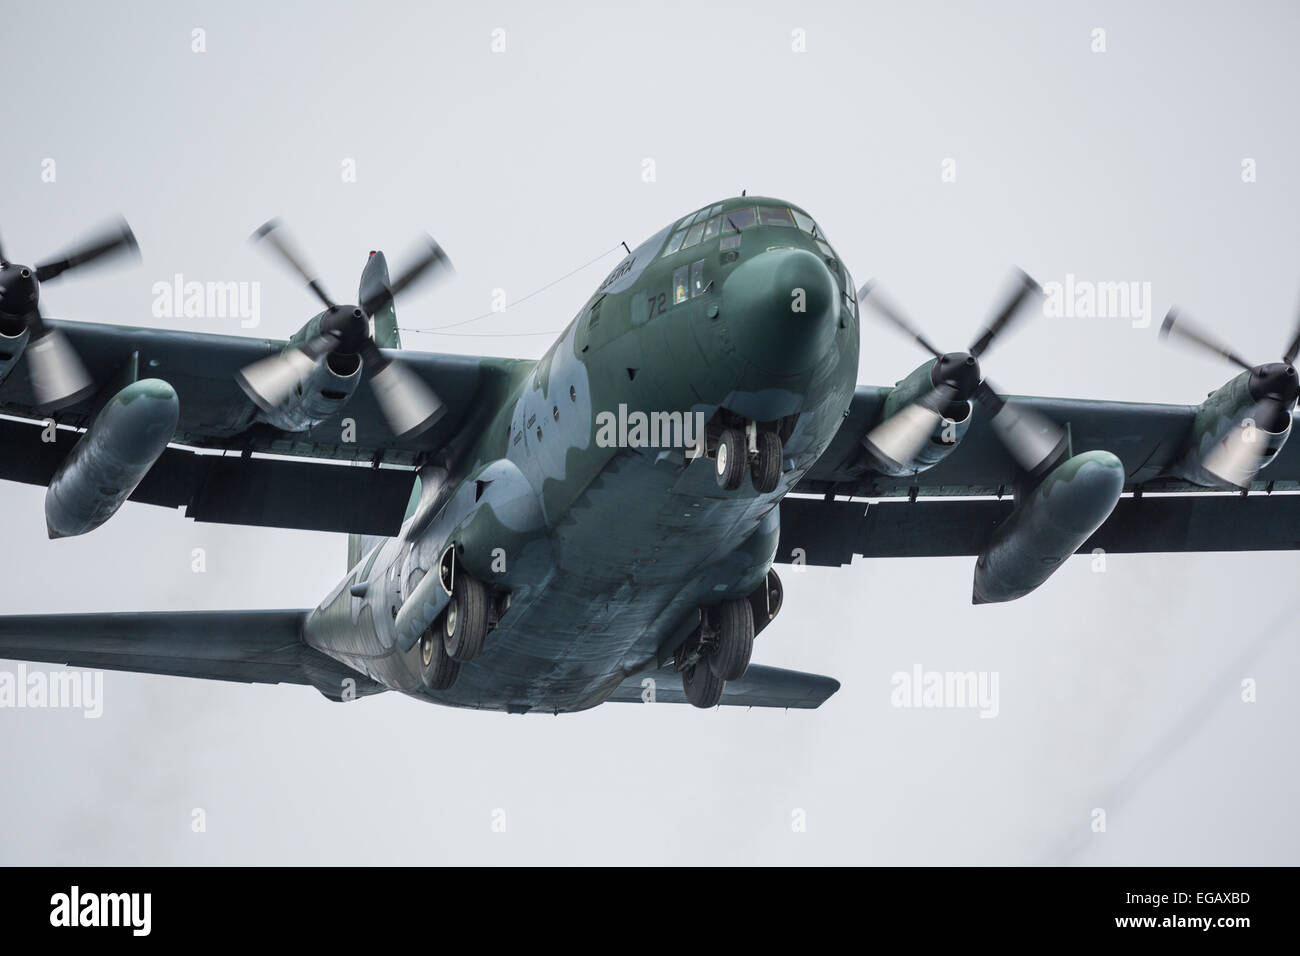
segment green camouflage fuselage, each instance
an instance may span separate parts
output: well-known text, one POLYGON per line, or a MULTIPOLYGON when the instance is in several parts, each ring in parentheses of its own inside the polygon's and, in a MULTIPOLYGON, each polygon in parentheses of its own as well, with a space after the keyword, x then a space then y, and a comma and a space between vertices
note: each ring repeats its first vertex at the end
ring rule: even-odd
POLYGON ((570 712, 597 705, 627 677, 659 664, 674 651, 697 608, 748 594, 761 584, 775 554, 780 500, 823 452, 848 411, 858 374, 859 330, 851 278, 819 234, 802 229, 801 209, 790 224, 764 224, 753 210, 792 209, 787 203, 750 197, 730 200, 701 212, 702 241, 672 225, 639 246, 612 271, 557 341, 537 363, 517 363, 479 419, 483 425, 423 469, 401 534, 394 539, 363 539, 358 564, 312 615, 305 630, 307 642, 391 688, 450 705, 514 711, 570 712), (449 545, 456 548, 457 567, 511 596, 482 653, 447 691, 428 691, 420 681, 418 647, 402 651, 395 624, 399 609, 449 545), (734 492, 718 487, 712 460, 681 446, 699 421, 714 435, 723 420, 764 422, 784 438, 784 470, 777 490, 758 494, 748 479, 734 492), (681 237, 692 245, 669 254, 681 237))

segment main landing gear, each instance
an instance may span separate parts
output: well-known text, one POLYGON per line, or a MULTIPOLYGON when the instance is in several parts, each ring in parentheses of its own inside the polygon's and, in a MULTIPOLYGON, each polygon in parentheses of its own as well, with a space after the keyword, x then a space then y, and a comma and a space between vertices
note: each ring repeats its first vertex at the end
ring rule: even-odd
POLYGON ((448 690, 458 678, 461 664, 473 660, 482 650, 486 636, 493 622, 493 604, 488 588, 480 581, 461 571, 456 574, 449 603, 443 612, 424 633, 418 641, 421 679, 432 690, 448 690))
POLYGON ((682 675, 684 693, 688 701, 696 707, 711 708, 719 703, 725 683, 743 677, 751 658, 755 633, 752 607, 749 599, 737 599, 704 609, 700 626, 687 640, 677 654, 677 665, 682 675))
POLYGON ((715 476, 720 487, 727 491, 740 488, 746 470, 750 471, 755 491, 766 494, 776 490, 780 480, 782 469, 783 447, 780 436, 773 430, 759 430, 756 423, 748 422, 744 428, 726 426, 719 434, 715 454, 715 476))

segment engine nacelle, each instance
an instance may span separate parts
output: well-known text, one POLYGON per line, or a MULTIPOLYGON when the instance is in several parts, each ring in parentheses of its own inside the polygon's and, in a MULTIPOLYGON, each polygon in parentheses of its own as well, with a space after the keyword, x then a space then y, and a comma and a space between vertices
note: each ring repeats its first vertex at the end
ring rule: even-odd
POLYGON ((96 529, 116 513, 152 467, 175 434, 180 407, 173 386, 161 379, 146 379, 130 384, 117 393, 101 410, 50 481, 45 499, 45 512, 50 539, 80 535, 96 529))
POLYGON ((1123 491, 1125 476, 1122 462, 1110 452, 1098 450, 1078 454, 1054 468, 995 530, 989 544, 976 562, 972 599, 975 604, 1005 602, 1024 596, 1039 586, 1102 525, 1113 510, 1123 491))
POLYGON ((8 322, 0 315, 0 385, 4 382, 20 360, 28 344, 30 332, 25 322, 8 322))
POLYGON ((1258 442, 1259 467, 1252 475, 1238 476, 1248 482, 1280 452, 1291 432, 1292 416, 1288 413, 1276 422, 1255 421, 1252 417, 1258 404, 1250 389, 1251 372, 1243 372, 1208 396, 1198 408, 1184 453, 1173 470, 1176 475, 1196 484, 1208 487, 1239 487, 1220 476, 1206 470, 1203 463, 1227 443, 1258 442))
MULTIPOLYGON (((968 430, 972 417, 972 406, 970 402, 961 402, 959 419, 943 418, 936 424, 928 441, 910 462, 901 463, 900 468, 873 455, 872 467, 879 472, 895 477, 904 477, 925 471, 945 459, 957 446, 968 430)), ((934 359, 923 364, 898 383, 886 398, 879 419, 883 421, 902 411, 934 388, 933 373, 936 363, 934 359)))
MULTIPOLYGON (((362 377, 362 364, 359 356, 330 354, 316 361, 305 373, 291 397, 279 407, 262 410, 262 418, 276 427, 289 432, 305 431, 337 414, 354 394, 362 377)), ((285 355, 302 357, 304 364, 308 361, 301 353, 291 349, 285 355)))

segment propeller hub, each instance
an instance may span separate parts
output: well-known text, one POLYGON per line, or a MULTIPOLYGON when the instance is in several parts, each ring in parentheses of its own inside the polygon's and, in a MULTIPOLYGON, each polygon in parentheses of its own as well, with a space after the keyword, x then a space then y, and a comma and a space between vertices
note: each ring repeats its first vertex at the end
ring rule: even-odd
POLYGON ((1290 407, 1300 396, 1300 379, 1294 366, 1289 363, 1266 363, 1252 369, 1249 384, 1250 395, 1256 400, 1272 399, 1290 407))
POLYGON ((7 264, 0 268, 0 312, 12 315, 25 315, 36 308, 39 297, 39 285, 33 271, 27 266, 15 264, 7 264))
POLYGON ((968 352, 950 352, 942 355, 935 361, 931 375, 932 384, 936 386, 943 384, 948 386, 956 391, 955 401, 966 401, 974 394, 982 380, 982 375, 978 360, 968 352))
POLYGON ((336 351, 347 354, 358 354, 370 338, 369 320, 364 311, 357 305, 336 305, 328 310, 320 322, 320 331, 325 334, 334 333, 339 341, 336 351))

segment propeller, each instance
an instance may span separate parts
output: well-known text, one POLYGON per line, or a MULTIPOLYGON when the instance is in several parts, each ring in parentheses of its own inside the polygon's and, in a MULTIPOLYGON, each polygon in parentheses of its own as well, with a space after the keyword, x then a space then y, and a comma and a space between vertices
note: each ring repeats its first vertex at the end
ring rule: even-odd
POLYGON ((1029 276, 1018 269, 1013 287, 966 352, 942 352, 868 282, 859 292, 858 299, 936 358, 931 375, 932 389, 876 426, 862 441, 869 452, 897 472, 920 453, 942 419, 959 420, 966 414, 965 403, 973 399, 987 409, 994 432, 1023 470, 1035 475, 1057 459, 1066 446, 1066 433, 1055 423, 1025 407, 1004 400, 984 377, 978 359, 1027 311, 1027 307, 1041 296, 1041 287, 1029 276))
POLYGON ((416 282, 436 277, 452 269, 447 255, 431 237, 425 235, 415 260, 390 283, 372 283, 356 305, 337 305, 286 234, 279 220, 270 220, 253 233, 253 240, 264 242, 298 276, 325 307, 316 337, 244 368, 236 376, 239 385, 257 406, 270 414, 289 401, 320 359, 330 356, 359 359, 384 416, 396 435, 405 439, 420 433, 436 421, 445 408, 435 392, 400 360, 382 354, 371 331, 371 317, 416 282))
MULTIPOLYGON (((1249 373, 1247 389, 1254 404, 1246 417, 1253 421, 1256 428, 1273 433, 1284 432, 1290 422, 1292 411, 1300 395, 1300 383, 1294 363, 1300 351, 1300 319, 1280 362, 1253 365, 1175 308, 1170 309, 1161 325, 1161 339, 1177 339, 1217 356, 1249 373)), ((1264 463, 1268 445, 1245 428, 1234 429, 1201 463, 1205 471, 1224 482, 1238 488, 1247 487, 1264 463)))
POLYGON ((138 256, 138 244, 127 222, 120 218, 58 255, 33 266, 21 265, 10 261, 0 245, 0 332, 14 338, 27 331, 30 338, 23 355, 28 361, 30 379, 37 407, 55 409, 75 403, 91 391, 94 384, 82 361, 64 334, 46 324, 39 309, 40 285, 75 269, 97 262, 129 255, 138 256))

